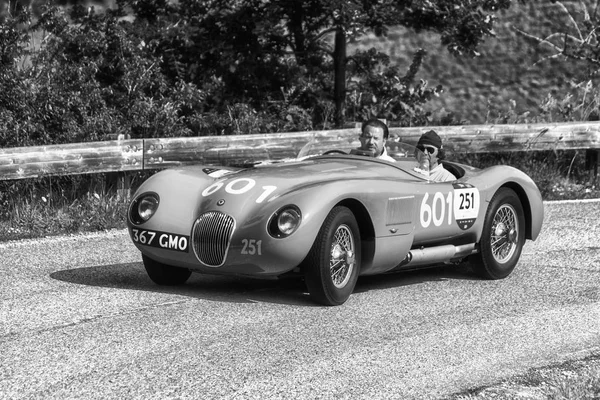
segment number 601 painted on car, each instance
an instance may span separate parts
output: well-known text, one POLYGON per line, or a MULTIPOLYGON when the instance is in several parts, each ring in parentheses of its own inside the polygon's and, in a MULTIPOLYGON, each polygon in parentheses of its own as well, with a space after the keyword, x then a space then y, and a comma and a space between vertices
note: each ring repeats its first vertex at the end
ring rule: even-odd
MULTIPOLYGON (((229 194, 235 195, 244 194, 248 192, 256 185, 256 181, 254 179, 246 178, 240 178, 231 181, 225 186, 224 190, 229 194)), ((217 181, 203 190, 202 195, 204 197, 210 196, 221 189, 224 185, 224 181, 217 181)), ((278 188, 276 186, 268 185, 262 187, 263 191, 260 196, 256 199, 256 203, 261 203, 278 188)))
POLYGON ((450 226, 454 221, 463 229, 470 227, 478 216, 480 201, 479 191, 473 187, 464 188, 456 189, 445 194, 441 192, 436 192, 431 196, 426 192, 421 203, 420 212, 420 223, 423 228, 427 228, 433 224, 436 228, 445 224, 450 226))

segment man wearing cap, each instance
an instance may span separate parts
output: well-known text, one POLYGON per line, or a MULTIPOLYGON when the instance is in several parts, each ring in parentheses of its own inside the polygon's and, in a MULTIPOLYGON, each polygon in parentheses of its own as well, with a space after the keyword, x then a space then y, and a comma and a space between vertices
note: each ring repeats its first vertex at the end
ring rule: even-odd
POLYGON ((423 134, 420 138, 416 147, 422 152, 417 154, 420 165, 418 172, 428 176, 428 179, 434 181, 439 182, 452 181, 457 179, 450 171, 446 170, 440 162, 444 159, 445 155, 442 144, 442 140, 436 132, 431 130, 423 134))

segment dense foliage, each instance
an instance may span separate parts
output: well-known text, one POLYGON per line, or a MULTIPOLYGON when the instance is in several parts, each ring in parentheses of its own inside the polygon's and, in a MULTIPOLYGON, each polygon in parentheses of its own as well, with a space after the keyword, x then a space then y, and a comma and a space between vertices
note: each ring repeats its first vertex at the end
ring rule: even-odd
POLYGON ((386 36, 390 25, 404 25, 416 31, 430 30, 438 33, 444 46, 453 54, 475 55, 482 38, 493 33, 494 13, 509 6, 509 0, 448 0, 433 2, 421 0, 402 2, 387 0, 352 1, 342 0, 315 0, 300 2, 277 0, 152 1, 148 0, 117 0, 113 8, 84 7, 78 2, 69 8, 35 2, 24 8, 19 1, 9 1, 0 16, 0 147, 102 140, 122 134, 141 137, 207 135, 258 133, 323 129, 375 116, 395 121, 402 125, 425 125, 431 117, 424 105, 441 92, 441 87, 431 87, 417 77, 426 52, 418 49, 412 55, 412 61, 404 73, 384 54, 373 49, 359 49, 347 55, 347 46, 368 32, 386 36))

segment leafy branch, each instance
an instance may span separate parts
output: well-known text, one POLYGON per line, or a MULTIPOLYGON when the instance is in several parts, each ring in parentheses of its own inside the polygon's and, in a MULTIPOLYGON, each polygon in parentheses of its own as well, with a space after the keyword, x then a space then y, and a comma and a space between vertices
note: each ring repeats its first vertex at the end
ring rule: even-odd
POLYGON ((600 53, 598 31, 600 28, 600 19, 598 15, 598 9, 600 1, 596 1, 592 14, 590 13, 585 3, 581 1, 578 8, 582 17, 577 18, 573 11, 570 11, 563 2, 557 1, 555 4, 565 16, 568 22, 562 30, 554 32, 544 37, 534 35, 517 28, 514 30, 521 35, 536 42, 540 45, 550 48, 551 54, 541 59, 535 64, 551 59, 562 57, 571 59, 584 61, 594 66, 600 66, 600 53))

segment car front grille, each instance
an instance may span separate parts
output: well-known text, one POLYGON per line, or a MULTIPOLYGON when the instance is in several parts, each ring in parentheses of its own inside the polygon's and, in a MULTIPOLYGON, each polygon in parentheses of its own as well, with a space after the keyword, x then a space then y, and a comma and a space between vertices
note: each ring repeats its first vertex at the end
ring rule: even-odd
POLYGON ((221 212, 207 212, 199 217, 195 223, 193 229, 193 236, 192 238, 194 251, 199 261, 206 265, 213 267, 220 267, 225 261, 229 247, 232 234, 235 228, 235 220, 230 216, 221 212))

